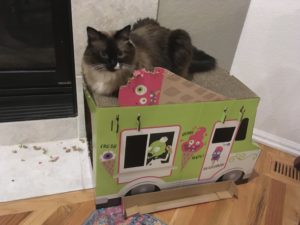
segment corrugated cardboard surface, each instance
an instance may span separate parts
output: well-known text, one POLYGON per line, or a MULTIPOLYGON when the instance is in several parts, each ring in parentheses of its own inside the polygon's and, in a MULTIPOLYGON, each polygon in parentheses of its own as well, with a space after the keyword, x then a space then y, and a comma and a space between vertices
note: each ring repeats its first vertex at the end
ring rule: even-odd
POLYGON ((238 99, 257 98, 257 95, 245 85, 235 77, 229 74, 226 70, 219 68, 216 69, 208 72, 200 73, 195 74, 194 77, 193 81, 201 86, 216 92, 229 98, 234 99, 238 99))
MULTIPOLYGON (((198 95, 199 99, 192 102, 214 101, 226 99, 238 99, 257 98, 257 95, 252 91, 245 85, 235 77, 230 75, 225 69, 218 68, 213 71, 195 74, 192 81, 197 84, 199 84, 195 86, 199 87, 198 92, 204 94, 198 95), (215 95, 209 95, 213 93, 215 95)), ((97 106, 106 107, 113 107, 118 106, 116 97, 98 96, 94 98, 97 106)), ((162 104, 179 103, 186 103, 185 99, 186 100, 190 100, 190 97, 195 98, 194 94, 192 92, 186 93, 179 87, 174 88, 183 93, 178 95, 179 97, 174 96, 174 99, 181 98, 180 102, 176 102, 166 99, 166 96, 162 98, 162 95, 160 101, 162 104)), ((186 81, 179 84, 190 88, 190 81, 186 81)), ((166 87, 163 88, 172 92, 172 89, 170 90, 166 87)), ((164 85, 169 86, 166 82, 164 85)), ((165 95, 169 95, 166 92, 165 95)))
POLYGON ((145 193, 141 195, 126 196, 122 198, 122 203, 127 216, 133 215, 137 213, 141 213, 141 214, 154 212, 173 208, 185 206, 218 200, 231 198, 238 195, 238 191, 236 185, 233 181, 224 181, 215 183, 201 184, 170 189, 163 190, 158 192, 145 193))
POLYGON ((189 81, 169 71, 165 70, 163 83, 160 95, 160 104, 171 104, 199 102, 208 101, 216 101, 229 99, 229 98, 203 87, 199 86, 197 83, 189 81))

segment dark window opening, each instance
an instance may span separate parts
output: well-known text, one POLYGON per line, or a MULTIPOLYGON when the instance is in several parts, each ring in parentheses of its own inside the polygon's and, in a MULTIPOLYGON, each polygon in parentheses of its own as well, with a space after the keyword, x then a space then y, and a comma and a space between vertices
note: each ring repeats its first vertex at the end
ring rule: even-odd
POLYGON ((125 155, 125 159, 124 168, 128 168, 139 167, 144 166, 145 157, 147 146, 147 142, 148 136, 147 134, 145 135, 141 135, 129 136, 126 138, 125 155))
POLYGON ((242 120, 240 125, 235 139, 236 141, 240 141, 245 140, 247 133, 248 126, 249 120, 249 118, 245 118, 243 119, 242 120))
POLYGON ((233 134, 235 130, 235 127, 228 127, 224 128, 220 128, 216 129, 214 134, 212 143, 213 143, 230 142, 232 139, 233 134))

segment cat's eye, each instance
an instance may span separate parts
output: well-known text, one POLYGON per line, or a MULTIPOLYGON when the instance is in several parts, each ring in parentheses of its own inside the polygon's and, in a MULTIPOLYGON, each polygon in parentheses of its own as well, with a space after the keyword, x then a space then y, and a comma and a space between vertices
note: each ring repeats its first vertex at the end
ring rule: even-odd
POLYGON ((99 54, 102 58, 108 58, 108 56, 106 52, 104 51, 100 51, 99 54))
POLYGON ((193 145, 194 144, 194 140, 190 140, 189 143, 191 145, 193 145))
POLYGON ((138 85, 135 89, 135 93, 140 96, 145 94, 147 91, 147 87, 143 85, 138 85))

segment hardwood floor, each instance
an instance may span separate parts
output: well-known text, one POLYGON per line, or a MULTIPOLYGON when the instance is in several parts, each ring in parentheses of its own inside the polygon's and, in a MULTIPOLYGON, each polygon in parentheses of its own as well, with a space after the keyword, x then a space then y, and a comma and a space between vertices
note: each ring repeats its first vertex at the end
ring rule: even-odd
POLYGON ((0 203, 0 225, 38 225, 42 224, 47 225, 78 225, 83 223, 86 218, 95 210, 95 196, 94 189, 90 189, 88 190, 78 191, 42 197, 4 203, 0 203))
POLYGON ((292 176, 288 177, 279 173, 275 173, 271 170, 274 169, 274 161, 282 162, 288 165, 292 165, 294 157, 270 148, 266 146, 261 146, 263 150, 256 166, 255 172, 249 182, 238 186, 238 199, 231 199, 208 203, 155 213, 154 215, 170 225, 300 225, 300 173, 296 174, 286 166, 287 170, 281 173, 292 176))
MULTIPOLYGON (((256 166, 255 172, 249 182, 238 186, 239 194, 238 199, 231 199, 202 204, 186 207, 156 213, 153 215, 171 225, 300 225, 300 173, 296 173, 287 165, 291 165, 293 161, 293 157, 265 146, 262 146, 262 153, 256 166), (277 167, 277 172, 272 170, 277 167)), ((40 224, 53 225, 74 225, 81 224, 95 208, 95 197, 94 190, 87 190, 42 197, 4 203, 0 203, 0 225, 36 225, 40 224)))

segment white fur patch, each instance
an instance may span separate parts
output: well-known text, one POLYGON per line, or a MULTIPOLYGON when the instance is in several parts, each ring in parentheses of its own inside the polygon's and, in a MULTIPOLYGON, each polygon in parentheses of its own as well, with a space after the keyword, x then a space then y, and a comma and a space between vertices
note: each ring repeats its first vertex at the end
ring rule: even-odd
POLYGON ((119 81, 117 73, 103 70, 95 70, 93 66, 86 64, 84 60, 83 59, 82 66, 82 71, 84 75, 85 81, 87 85, 94 93, 102 95, 109 95, 114 91, 115 91, 120 81, 119 81))
POLYGON ((114 68, 116 70, 120 69, 120 63, 118 62, 114 68))

